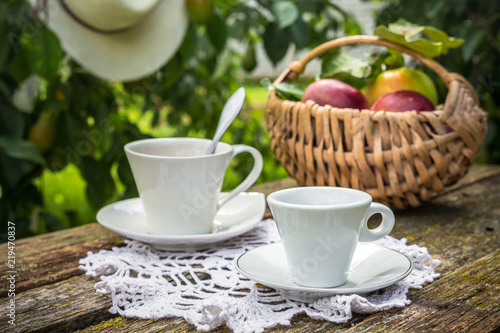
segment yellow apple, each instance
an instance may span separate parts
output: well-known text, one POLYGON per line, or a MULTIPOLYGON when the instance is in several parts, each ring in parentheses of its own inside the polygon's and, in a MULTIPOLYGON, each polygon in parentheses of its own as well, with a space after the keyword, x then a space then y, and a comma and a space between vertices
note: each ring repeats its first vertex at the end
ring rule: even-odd
POLYGON ((428 75, 418 70, 403 68, 397 68, 399 69, 390 70, 383 72, 377 76, 375 80, 365 88, 364 93, 367 98, 370 105, 371 105, 380 97, 390 92, 401 90, 415 91, 425 96, 433 105, 437 105, 438 99, 436 87, 428 75))

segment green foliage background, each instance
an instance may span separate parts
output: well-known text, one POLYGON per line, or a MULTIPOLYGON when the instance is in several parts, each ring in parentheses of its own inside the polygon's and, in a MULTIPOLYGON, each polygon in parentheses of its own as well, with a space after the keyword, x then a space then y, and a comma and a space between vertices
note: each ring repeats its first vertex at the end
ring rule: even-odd
MULTIPOLYGON (((56 36, 38 19, 34 18, 26 1, 8 0, 0 3, 0 234, 0 240, 5 241, 7 220, 15 222, 17 238, 69 227, 93 221, 97 210, 104 205, 114 201, 137 196, 135 185, 122 147, 128 142, 151 136, 175 136, 212 137, 223 105, 231 93, 241 85, 245 77, 242 67, 250 71, 256 66, 255 45, 262 42, 269 59, 275 64, 281 60, 292 45, 298 50, 315 46, 340 34, 358 34, 362 32, 357 22, 331 0, 305 1, 262 1, 216 0, 212 18, 208 24, 191 24, 179 50, 165 66, 145 79, 130 83, 108 82, 97 79, 66 57, 56 36), (31 128, 42 118, 49 119, 49 133, 56 137, 49 149, 42 152, 28 138, 31 128), (22 106, 15 102, 17 92, 34 74, 39 78, 35 80, 36 96, 32 105, 22 106)), ((263 109, 247 109, 224 136, 222 141, 249 144, 260 150, 267 161, 259 182, 287 175, 271 153, 263 119, 263 109)), ((249 160, 242 157, 233 163, 224 184, 227 189, 232 187, 252 168, 249 160)))
MULTIPOLYGON (((153 136, 177 136, 212 137, 224 103, 232 92, 247 82, 248 74, 258 64, 254 49, 261 42, 268 57, 274 65, 283 58, 291 45, 297 50, 308 49, 338 36, 365 33, 350 13, 346 12, 332 0, 259 0, 255 2, 240 0, 216 0, 212 18, 207 25, 191 23, 181 47, 172 59, 157 72, 140 81, 127 83, 102 81, 90 75, 76 63, 66 57, 57 38, 39 19, 33 18, 29 5, 23 0, 9 0, 0 2, 0 241, 5 241, 7 220, 15 222, 17 238, 70 227, 93 221, 97 210, 107 203, 138 196, 122 146, 130 141, 153 136), (50 119, 54 140, 49 149, 42 151, 27 138, 31 128, 43 118, 50 119), (27 81, 35 88, 34 99, 24 97, 24 103, 18 104, 19 91, 27 91, 27 81)), ((479 94, 483 107, 489 112, 489 128, 480 162, 500 163, 500 54, 500 5, 498 1, 480 0, 390 0, 381 2, 383 9, 375 13, 378 23, 388 24, 402 17, 413 23, 435 26, 453 36, 467 39, 463 47, 437 59, 444 66, 467 77, 479 94)), ((259 182, 287 176, 270 150, 262 106, 248 105, 223 138, 225 142, 250 144, 260 150, 266 162, 259 182)), ((232 188, 251 168, 250 160, 243 157, 234 162, 225 181, 225 188, 232 188)), ((445 96, 445 88, 440 86, 440 95, 445 96)))

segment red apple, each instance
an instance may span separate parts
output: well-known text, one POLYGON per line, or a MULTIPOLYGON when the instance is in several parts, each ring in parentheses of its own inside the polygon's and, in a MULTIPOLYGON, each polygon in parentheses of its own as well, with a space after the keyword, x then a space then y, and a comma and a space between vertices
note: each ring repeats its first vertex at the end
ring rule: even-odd
POLYGON ((423 111, 430 111, 435 110, 434 105, 423 95, 419 93, 413 91, 405 90, 401 90, 392 92, 386 94, 377 99, 373 105, 372 104, 371 110, 377 111, 381 110, 390 111, 410 111, 414 110, 418 112, 423 111))
POLYGON ((301 100, 304 102, 311 100, 320 105, 329 105, 333 107, 342 108, 364 109, 368 109, 369 105, 367 99, 360 91, 345 83, 334 79, 321 79, 310 84, 306 89, 301 100))

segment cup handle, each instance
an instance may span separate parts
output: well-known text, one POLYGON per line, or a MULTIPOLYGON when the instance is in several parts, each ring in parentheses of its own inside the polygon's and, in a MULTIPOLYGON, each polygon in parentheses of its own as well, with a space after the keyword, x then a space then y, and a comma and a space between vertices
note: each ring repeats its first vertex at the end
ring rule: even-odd
POLYGON ((377 240, 384 237, 390 233, 394 225, 395 219, 394 213, 386 206, 382 204, 378 203, 372 202, 370 206, 366 215, 364 223, 360 233, 359 241, 368 242, 377 240), (382 216, 382 222, 377 228, 373 229, 368 229, 367 222, 370 217, 379 212, 382 216))
POLYGON ((231 157, 232 160, 235 156, 245 152, 247 152, 251 154, 254 160, 254 164, 252 169, 248 176, 234 189, 225 197, 219 201, 219 208, 240 193, 245 191, 252 186, 260 175, 263 167, 263 159, 261 153, 256 149, 250 146, 244 145, 233 145, 233 154, 231 157))

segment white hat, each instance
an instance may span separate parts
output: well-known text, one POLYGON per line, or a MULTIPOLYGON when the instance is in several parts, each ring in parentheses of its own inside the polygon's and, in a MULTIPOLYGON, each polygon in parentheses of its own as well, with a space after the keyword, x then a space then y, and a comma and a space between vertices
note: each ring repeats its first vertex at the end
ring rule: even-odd
MULTIPOLYGON (((133 81, 151 74, 168 61, 175 53, 179 47, 186 32, 188 21, 184 0, 49 0, 46 6, 47 18, 42 15, 49 27, 59 38, 62 46, 69 56, 90 72, 99 78, 123 81, 133 81)), ((34 7, 37 0, 29 0, 34 7)))

